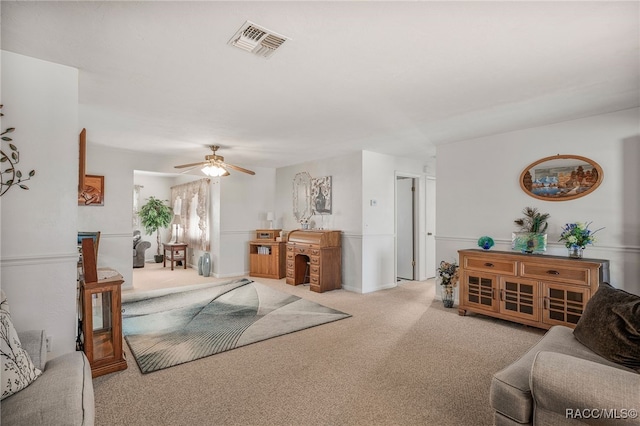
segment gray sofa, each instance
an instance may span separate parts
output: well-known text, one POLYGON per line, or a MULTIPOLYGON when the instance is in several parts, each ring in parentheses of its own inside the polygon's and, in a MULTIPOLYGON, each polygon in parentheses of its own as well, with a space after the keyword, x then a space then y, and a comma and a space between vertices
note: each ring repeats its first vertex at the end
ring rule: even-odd
POLYGON ((490 388, 490 404, 494 411, 494 424, 499 426, 506 425, 564 425, 591 424, 640 425, 640 419, 628 410, 640 410, 640 374, 631 369, 610 361, 594 353, 575 338, 572 329, 564 326, 553 326, 541 340, 518 360, 493 376, 490 388), (616 416, 613 420, 605 417, 616 416))
POLYGON ((133 232, 133 268, 139 268, 144 267, 145 261, 145 253, 147 249, 151 247, 151 243, 147 241, 143 241, 141 235, 140 231, 137 230, 133 232))
POLYGON ((87 358, 83 352, 73 352, 62 355, 47 362, 45 331, 27 331, 18 333, 22 347, 26 350, 36 366, 43 371, 42 375, 24 389, 2 400, 0 407, 2 425, 23 426, 55 425, 76 426, 94 426, 95 416, 94 395, 91 370, 87 358))

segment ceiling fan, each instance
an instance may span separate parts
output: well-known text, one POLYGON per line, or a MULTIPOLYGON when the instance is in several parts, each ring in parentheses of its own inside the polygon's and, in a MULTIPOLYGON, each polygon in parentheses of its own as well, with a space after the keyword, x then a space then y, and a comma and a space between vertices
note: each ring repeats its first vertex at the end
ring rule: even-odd
POLYGON ((189 168, 182 173, 184 173, 199 167, 202 167, 202 172, 209 176, 215 177, 224 176, 230 176, 228 169, 230 169, 253 175, 255 175, 255 172, 241 167, 224 162, 224 157, 216 154, 216 152, 221 146, 211 145, 210 147, 213 153, 213 154, 205 156, 206 161, 196 163, 192 163, 174 166, 176 168, 189 168))

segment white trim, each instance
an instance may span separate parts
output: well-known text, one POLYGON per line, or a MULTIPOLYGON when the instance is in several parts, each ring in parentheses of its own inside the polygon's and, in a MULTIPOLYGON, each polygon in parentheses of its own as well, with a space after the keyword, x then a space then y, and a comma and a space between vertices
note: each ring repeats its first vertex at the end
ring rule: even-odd
MULTIPOLYGON (((589 246, 594 249, 607 251, 622 252, 640 252, 640 246, 611 246, 603 245, 597 244, 599 245, 589 246)), ((477 238, 473 237, 465 237, 443 236, 435 236, 436 241, 446 241, 469 242, 473 243, 473 247, 477 249, 477 238)), ((511 245, 511 239, 494 239, 495 242, 505 244, 511 245)), ((563 243, 548 242, 547 245, 549 247, 565 247, 563 243)))
MULTIPOLYGON (((100 236, 101 240, 103 238, 132 238, 133 236, 133 231, 130 233, 103 233, 101 232, 100 236)), ((141 235, 143 231, 144 233, 144 229, 141 229, 141 235)), ((155 232, 153 235, 155 236, 155 232)), ((142 234, 145 235, 147 234, 142 234)))
POLYGON ((0 259, 0 263, 2 267, 20 266, 27 265, 56 264, 54 263, 72 263, 77 264, 80 255, 76 252, 71 253, 65 253, 55 254, 19 256, 11 257, 7 257, 0 259))

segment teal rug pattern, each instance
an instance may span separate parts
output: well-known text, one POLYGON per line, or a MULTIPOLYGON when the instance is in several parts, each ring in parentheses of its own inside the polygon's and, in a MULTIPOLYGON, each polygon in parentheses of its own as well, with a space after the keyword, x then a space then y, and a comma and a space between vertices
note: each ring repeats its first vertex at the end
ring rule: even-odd
POLYGON ((224 283, 195 286, 185 291, 159 292, 123 297, 122 310, 123 333, 142 373, 148 373, 188 362, 260 341, 350 317, 349 314, 279 291, 247 279, 240 279, 224 283))

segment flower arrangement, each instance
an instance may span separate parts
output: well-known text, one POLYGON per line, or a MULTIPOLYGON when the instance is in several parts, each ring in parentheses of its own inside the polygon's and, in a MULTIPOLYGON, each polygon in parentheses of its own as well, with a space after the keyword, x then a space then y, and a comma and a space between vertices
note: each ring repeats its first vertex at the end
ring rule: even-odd
POLYGON ((459 277, 458 265, 455 261, 450 263, 451 262, 441 261, 438 270, 438 274, 441 280, 440 284, 443 286, 450 286, 455 287, 458 281, 459 277))
POLYGON ((587 223, 581 222, 575 222, 577 223, 566 224, 562 229, 559 241, 564 241, 566 248, 576 247, 585 248, 587 244, 592 244, 597 241, 593 234, 605 228, 600 228, 594 231, 590 231, 589 227, 592 222, 587 223))

